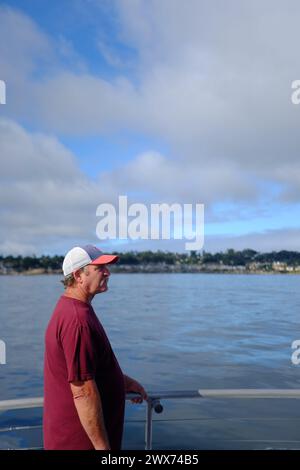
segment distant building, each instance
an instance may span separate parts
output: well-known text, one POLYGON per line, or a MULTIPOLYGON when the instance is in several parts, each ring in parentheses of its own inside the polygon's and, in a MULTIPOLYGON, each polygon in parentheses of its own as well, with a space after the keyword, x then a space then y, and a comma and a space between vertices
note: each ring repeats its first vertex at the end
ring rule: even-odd
POLYGON ((8 271, 6 266, 1 262, 0 263, 0 274, 5 274, 3 275, 7 274, 7 270, 8 271))
POLYGON ((272 265, 273 270, 279 272, 284 272, 288 270, 287 267, 287 263, 280 262, 276 261, 277 262, 273 262, 272 265))

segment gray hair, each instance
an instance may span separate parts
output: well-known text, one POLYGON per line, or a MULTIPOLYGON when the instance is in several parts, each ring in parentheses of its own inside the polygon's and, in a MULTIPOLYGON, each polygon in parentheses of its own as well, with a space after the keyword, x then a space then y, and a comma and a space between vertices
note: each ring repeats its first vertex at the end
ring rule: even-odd
MULTIPOLYGON (((60 281, 63 285, 65 289, 69 287, 72 287, 75 283, 76 282, 74 277, 73 273, 71 273, 67 275, 60 281)), ((88 270, 86 270, 87 266, 85 266, 77 270, 84 273, 88 274, 88 270)))

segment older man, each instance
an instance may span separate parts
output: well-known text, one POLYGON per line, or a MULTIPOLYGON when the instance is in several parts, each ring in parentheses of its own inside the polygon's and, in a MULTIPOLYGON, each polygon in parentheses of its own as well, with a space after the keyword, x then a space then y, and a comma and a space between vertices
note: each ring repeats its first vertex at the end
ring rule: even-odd
POLYGON ((44 383, 44 412, 43 425, 45 449, 86 450, 90 449, 105 450, 119 450, 121 446, 124 418, 125 392, 136 392, 142 396, 131 401, 140 403, 148 398, 144 389, 138 382, 123 374, 106 334, 91 305, 91 301, 95 295, 106 291, 110 273, 107 266, 118 261, 118 256, 103 254, 99 249, 91 245, 82 247, 76 247, 69 251, 64 259, 63 267, 65 291, 58 301, 47 328, 45 338, 44 383))

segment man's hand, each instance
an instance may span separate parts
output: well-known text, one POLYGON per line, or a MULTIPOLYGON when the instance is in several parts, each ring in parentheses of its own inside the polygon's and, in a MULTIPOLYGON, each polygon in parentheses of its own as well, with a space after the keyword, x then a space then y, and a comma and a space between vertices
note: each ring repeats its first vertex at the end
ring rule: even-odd
POLYGON ((124 374, 125 388, 126 393, 133 392, 133 393, 137 393, 141 395, 141 397, 132 398, 131 401, 133 403, 142 403, 144 399, 145 400, 148 400, 148 396, 145 390, 141 384, 139 382, 124 374))

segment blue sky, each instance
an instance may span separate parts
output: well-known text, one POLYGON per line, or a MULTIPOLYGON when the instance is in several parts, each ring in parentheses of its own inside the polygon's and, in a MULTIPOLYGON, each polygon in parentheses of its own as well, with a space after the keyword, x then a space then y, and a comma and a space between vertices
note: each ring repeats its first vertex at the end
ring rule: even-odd
MULTIPOLYGON (((219 1, 139 0, 54 0, 50 3, 43 0, 0 1, 0 77, 7 85, 7 104, 0 106, 0 154, 2 159, 0 253, 61 253, 74 243, 91 242, 100 244, 95 234, 97 205, 103 202, 115 203, 119 195, 128 195, 130 201, 148 204, 159 202, 201 203, 205 205, 205 249, 209 251, 250 248, 260 250, 299 249, 300 173, 298 153, 299 145, 300 108, 291 103, 291 82, 299 77, 300 60, 290 47, 300 40, 296 14, 292 15, 283 2, 248 2, 242 6, 231 0, 224 6, 219 1)), ((119 243, 122 249, 184 250, 184 242, 140 240, 119 243)), ((292 1, 295 13, 300 10, 299 3, 292 1)), ((107 241, 103 244, 108 248, 116 243, 107 241)))

